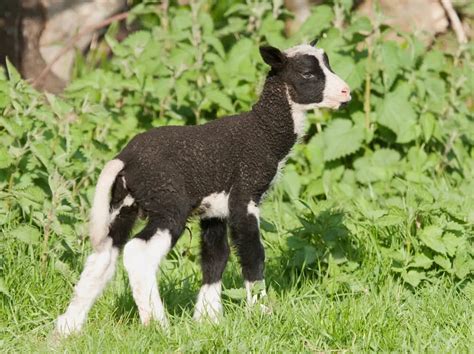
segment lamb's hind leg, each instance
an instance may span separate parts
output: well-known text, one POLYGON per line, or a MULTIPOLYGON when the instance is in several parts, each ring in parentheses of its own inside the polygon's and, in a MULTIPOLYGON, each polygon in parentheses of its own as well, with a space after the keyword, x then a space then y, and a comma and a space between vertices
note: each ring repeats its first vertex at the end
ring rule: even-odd
POLYGON ((156 279, 156 273, 160 263, 176 242, 181 233, 184 228, 185 222, 185 218, 180 220, 175 214, 174 218, 155 217, 151 215, 147 225, 136 237, 128 242, 124 248, 124 264, 128 273, 134 299, 137 305, 141 321, 145 325, 149 324, 152 319, 159 322, 163 327, 167 327, 167 321, 163 304, 160 297, 156 279))
POLYGON ((227 238, 227 224, 225 220, 214 218, 201 220, 202 239, 201 242, 201 263, 203 274, 203 283, 200 291, 198 297, 194 314, 194 319, 200 321, 204 316, 214 322, 218 322, 218 318, 222 311, 221 296, 221 280, 223 272, 227 262, 230 251, 227 238))
POLYGON ((136 206, 125 206, 114 219, 110 228, 109 235, 101 248, 93 253, 88 257, 83 271, 77 284, 74 289, 74 295, 65 313, 57 318, 56 329, 59 334, 66 336, 81 329, 86 320, 88 312, 107 284, 112 278, 115 271, 117 258, 119 253, 119 249, 130 232, 134 224, 136 218, 137 212, 136 206))

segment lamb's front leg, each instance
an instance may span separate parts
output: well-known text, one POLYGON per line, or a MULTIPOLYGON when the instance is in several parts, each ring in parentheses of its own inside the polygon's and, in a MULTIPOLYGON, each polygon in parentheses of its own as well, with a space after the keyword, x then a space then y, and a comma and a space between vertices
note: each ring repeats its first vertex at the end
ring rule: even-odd
POLYGON ((265 255, 263 246, 260 239, 259 224, 259 209, 255 200, 242 198, 237 200, 231 200, 230 219, 231 236, 241 263, 245 286, 247 293, 247 298, 249 305, 253 305, 260 298, 266 295, 264 281, 264 267, 265 255))
POLYGON ((213 322, 217 322, 222 311, 221 296, 221 278, 226 265, 230 251, 227 238, 227 225, 226 221, 218 218, 201 219, 201 229, 202 233, 201 248, 201 263, 203 274, 203 280, 201 289, 199 293, 194 314, 194 319, 198 321, 204 318, 208 318, 213 322))

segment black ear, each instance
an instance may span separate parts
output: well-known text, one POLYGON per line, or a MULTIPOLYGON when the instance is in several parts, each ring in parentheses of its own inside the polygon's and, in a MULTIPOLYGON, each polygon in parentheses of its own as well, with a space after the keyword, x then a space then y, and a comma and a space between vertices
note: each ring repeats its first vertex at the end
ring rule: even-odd
POLYGON ((311 40, 310 45, 314 47, 317 43, 319 41, 319 37, 315 38, 312 42, 311 40))
POLYGON ((286 63, 286 57, 284 53, 283 53, 277 48, 269 46, 261 46, 259 49, 264 62, 274 69, 282 69, 286 63))

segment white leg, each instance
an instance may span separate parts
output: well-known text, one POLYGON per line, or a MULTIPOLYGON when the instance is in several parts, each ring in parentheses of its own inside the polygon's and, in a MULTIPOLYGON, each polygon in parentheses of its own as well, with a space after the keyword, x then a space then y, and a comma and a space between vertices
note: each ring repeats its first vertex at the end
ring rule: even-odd
POLYGON ((156 278, 156 272, 161 261, 171 248, 171 236, 168 230, 158 230, 150 240, 146 241, 137 238, 133 239, 127 243, 124 249, 124 264, 128 273, 134 299, 138 308, 141 321, 145 326, 153 319, 161 323, 163 327, 167 327, 167 321, 164 308, 159 295, 156 278))
POLYGON ((221 294, 221 282, 219 281, 212 284, 206 284, 201 287, 198 297, 195 309, 194 316, 193 316, 196 321, 201 321, 201 319, 206 318, 210 319, 212 322, 217 323, 220 315, 222 313, 221 294))
POLYGON ((66 311, 63 315, 59 316, 56 323, 56 331, 60 334, 66 336, 74 332, 79 332, 87 318, 88 312, 97 298, 102 292, 108 282, 113 276, 115 271, 118 254, 118 249, 112 246, 112 239, 107 239, 104 246, 100 251, 95 252, 89 256, 79 281, 75 287, 73 298, 66 311))

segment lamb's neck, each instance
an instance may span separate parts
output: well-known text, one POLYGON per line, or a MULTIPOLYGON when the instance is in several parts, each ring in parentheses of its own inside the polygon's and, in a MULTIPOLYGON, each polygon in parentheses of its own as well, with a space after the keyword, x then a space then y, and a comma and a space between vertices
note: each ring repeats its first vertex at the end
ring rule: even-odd
POLYGON ((299 118, 304 122, 304 115, 299 116, 299 112, 295 112, 291 103, 286 85, 277 76, 269 76, 266 80, 259 101, 253 106, 252 111, 258 121, 258 125, 262 130, 267 142, 279 160, 283 159, 290 151, 293 146, 297 141, 298 133, 301 128, 295 118, 299 118))

